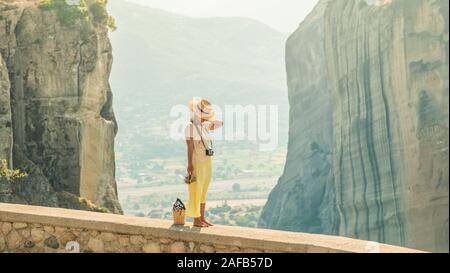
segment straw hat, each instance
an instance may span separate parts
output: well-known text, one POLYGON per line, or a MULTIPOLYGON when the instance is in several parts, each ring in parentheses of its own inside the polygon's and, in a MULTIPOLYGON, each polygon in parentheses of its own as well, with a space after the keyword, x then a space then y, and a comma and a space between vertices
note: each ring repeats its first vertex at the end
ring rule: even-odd
POLYGON ((193 99, 188 102, 188 106, 192 113, 202 119, 210 121, 215 121, 216 119, 215 114, 213 110, 212 104, 207 100, 203 99, 193 99))

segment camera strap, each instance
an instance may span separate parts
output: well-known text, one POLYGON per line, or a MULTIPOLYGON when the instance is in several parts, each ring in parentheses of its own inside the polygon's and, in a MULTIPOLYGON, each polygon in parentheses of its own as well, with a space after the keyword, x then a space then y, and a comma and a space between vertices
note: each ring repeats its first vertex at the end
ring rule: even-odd
MULTIPOLYGON (((206 150, 207 148, 208 150, 208 148, 205 143, 203 139, 202 132, 198 127, 196 123, 194 122, 192 122, 192 123, 196 129, 200 136, 202 143, 206 150)), ((213 146, 212 141, 210 140, 211 148, 212 150, 213 146)))

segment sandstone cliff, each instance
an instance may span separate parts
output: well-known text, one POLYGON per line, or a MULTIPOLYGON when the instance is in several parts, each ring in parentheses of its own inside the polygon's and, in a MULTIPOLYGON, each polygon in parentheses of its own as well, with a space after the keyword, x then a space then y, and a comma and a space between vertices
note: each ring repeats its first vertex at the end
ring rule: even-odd
MULTIPOLYGON (((54 6, 41 6, 40 1, 6 1, 0 0, 0 61, 0 106, 0 156, 6 159, 15 168, 21 168, 30 175, 26 178, 11 185, 0 194, 0 201, 58 206, 83 209, 89 207, 77 201, 81 197, 117 213, 122 212, 117 197, 114 160, 114 139, 117 128, 112 107, 112 96, 108 80, 112 63, 112 52, 105 18, 98 18, 100 13, 93 14, 91 10, 82 11, 75 8, 67 9, 63 1, 50 1, 54 6), (7 141, 13 139, 13 146, 7 141)), ((92 1, 86 1, 88 8, 96 2, 92 1)))
MULTIPOLYGON (((289 152, 285 173, 281 179, 278 188, 282 186, 294 190, 290 192, 281 192, 281 196, 276 196, 277 188, 271 196, 263 214, 261 226, 278 227, 277 219, 271 219, 268 215, 275 214, 295 204, 299 207, 293 219, 301 219, 310 213, 310 207, 301 204, 320 204, 315 213, 319 221, 306 226, 294 224, 290 229, 330 233, 330 227, 324 225, 326 219, 332 224, 337 223, 337 234, 434 251, 448 251, 449 188, 448 155, 448 126, 449 122, 448 87, 448 1, 434 0, 411 0, 373 1, 373 6, 362 0, 335 0, 320 2, 325 6, 322 18, 312 15, 288 41, 287 54, 291 101, 291 130, 289 152), (310 180, 307 170, 312 169, 304 160, 305 153, 297 152, 306 149, 313 138, 321 140, 314 147, 322 147, 331 142, 331 170, 318 168, 317 176, 328 176, 327 181, 310 180), (315 111, 323 106, 323 102, 313 107, 300 102, 314 95, 321 96, 327 92, 331 103, 331 116, 324 112, 318 117, 315 111), (323 68, 323 63, 317 62, 321 58, 325 60, 325 69, 321 69, 320 77, 302 77, 306 74, 299 71, 312 67, 323 68), (299 50, 314 39, 323 39, 317 42, 317 49, 301 54, 299 50), (317 124, 321 124, 324 141, 317 137, 310 138, 309 130, 317 130, 317 124), (317 186, 321 193, 333 192, 325 195, 305 195, 297 191, 308 191, 317 186), (323 30, 323 38, 318 34, 313 35, 309 25, 319 25, 323 30), (313 86, 318 78, 327 81, 328 87, 323 83, 308 91, 304 86, 313 86), (292 98, 305 91, 300 101, 292 98), (338 212, 335 219, 328 214, 334 210, 338 212), (330 128, 325 129, 323 117, 330 128)), ((329 161, 323 160, 314 166, 322 166, 329 161)))
POLYGON ((325 72, 326 68, 325 57, 323 53, 324 29, 323 19, 327 2, 325 1, 319 4, 288 40, 286 49, 287 53, 286 60, 289 92, 290 112, 290 124, 288 152, 284 174, 270 196, 260 221, 260 226, 278 229, 318 233, 337 234, 338 225, 334 203, 334 191, 330 182, 332 178, 332 115, 330 89, 329 82, 325 72))
POLYGON ((8 76, 8 71, 5 62, 0 54, 0 144, 0 159, 8 159, 12 158, 12 131, 11 127, 12 123, 11 117, 10 96, 10 84, 8 76))

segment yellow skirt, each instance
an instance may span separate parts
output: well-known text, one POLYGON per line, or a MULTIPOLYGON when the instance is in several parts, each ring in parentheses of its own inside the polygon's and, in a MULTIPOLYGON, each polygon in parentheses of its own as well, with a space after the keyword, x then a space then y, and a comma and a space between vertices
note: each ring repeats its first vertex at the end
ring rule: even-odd
POLYGON ((201 217, 200 208, 200 204, 206 203, 206 196, 212 176, 212 158, 202 162, 193 162, 194 171, 197 181, 189 185, 188 184, 189 197, 187 205, 186 213, 186 217, 197 218, 201 217))

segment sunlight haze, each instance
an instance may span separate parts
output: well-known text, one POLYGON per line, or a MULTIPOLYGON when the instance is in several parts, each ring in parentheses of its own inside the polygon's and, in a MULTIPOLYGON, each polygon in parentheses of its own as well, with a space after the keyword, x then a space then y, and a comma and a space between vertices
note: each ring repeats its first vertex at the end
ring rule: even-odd
POLYGON ((194 17, 243 17, 255 19, 264 23, 284 33, 289 33, 294 31, 300 23, 316 4, 318 0, 226 0, 127 0, 127 1, 146 5, 155 8, 157 8, 172 12, 194 17))

